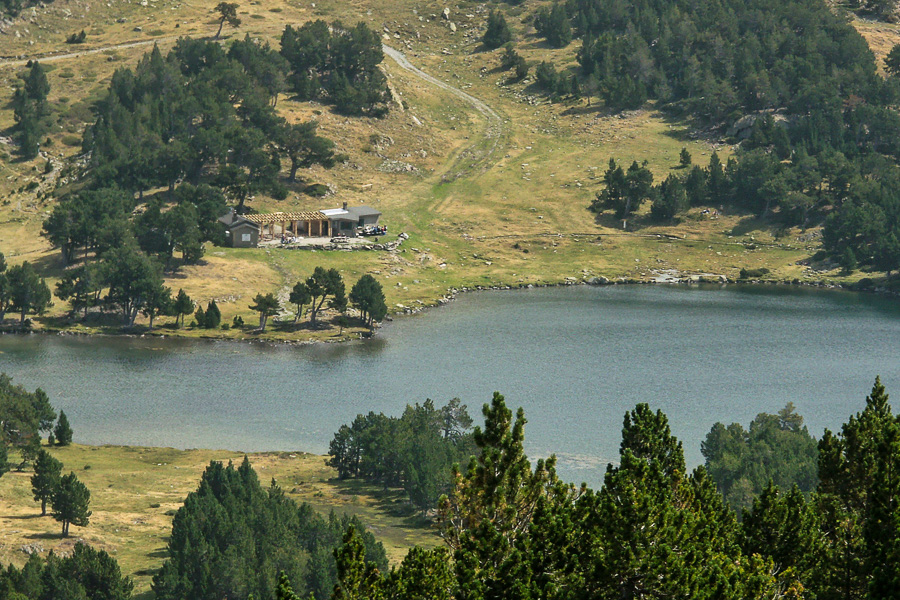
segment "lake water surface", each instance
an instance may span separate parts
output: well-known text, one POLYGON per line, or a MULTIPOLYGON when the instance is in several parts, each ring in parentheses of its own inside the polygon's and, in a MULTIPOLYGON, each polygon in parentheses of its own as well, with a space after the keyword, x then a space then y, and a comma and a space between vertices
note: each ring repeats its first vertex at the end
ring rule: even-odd
POLYGON ((607 462, 616 460, 623 414, 641 401, 667 413, 674 433, 682 439, 690 466, 701 464, 700 443, 715 421, 748 423, 759 411, 774 412, 791 400, 818 438, 825 427, 836 429, 861 407, 878 373, 890 391, 900 395, 900 304, 896 300, 847 292, 775 287, 690 288, 673 286, 581 286, 470 294, 445 307, 388 324, 373 341, 285 348, 250 343, 52 336, 0 336, 0 368, 28 388, 44 387, 56 407, 65 409, 79 443, 325 452, 334 430, 360 412, 379 411, 399 416, 405 405, 431 398, 439 405, 458 395, 476 418, 494 390, 502 391, 511 407, 525 407, 527 448, 532 457, 557 453, 564 478, 598 485, 607 462))

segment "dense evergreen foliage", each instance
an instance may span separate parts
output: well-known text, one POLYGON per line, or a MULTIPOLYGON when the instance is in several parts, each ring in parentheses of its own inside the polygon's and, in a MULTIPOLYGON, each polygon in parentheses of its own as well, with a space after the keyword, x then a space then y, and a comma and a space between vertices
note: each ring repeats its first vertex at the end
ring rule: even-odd
POLYGON ((545 38, 552 47, 559 48, 565 47, 572 41, 573 35, 566 10, 563 4, 555 2, 550 10, 545 7, 540 8, 536 13, 534 17, 534 25, 539 35, 545 38))
POLYGON ((794 406, 790 403, 776 414, 760 413, 751 423, 747 431, 737 422, 727 426, 719 422, 714 425, 701 446, 709 474, 728 504, 737 512, 751 508, 754 500, 771 483, 783 490, 787 490, 796 485, 799 491, 809 495, 818 485, 817 470, 818 451, 816 442, 803 424, 803 418, 794 411, 794 406))
POLYGON ((450 469, 453 464, 467 459, 474 449, 469 431, 472 421, 459 399, 453 399, 444 407, 436 408, 431 400, 427 400, 421 405, 407 406, 402 416, 397 418, 371 412, 366 415, 358 415, 350 425, 342 425, 335 434, 329 448, 329 465, 336 469, 341 479, 356 477, 394 487, 403 487, 414 504, 422 510, 433 508, 441 494, 448 491, 451 481, 450 469))
POLYGON ((68 556, 59 556, 51 551, 44 560, 34 552, 20 570, 10 564, 5 570, 0 569, 0 598, 12 600, 60 600, 64 599, 79 600, 129 600, 132 596, 133 582, 127 577, 123 576, 117 562, 103 550, 96 550, 78 541, 68 556))
POLYGON ((53 518, 62 524, 62 537, 68 537, 71 524, 81 527, 87 526, 92 513, 89 509, 90 499, 90 493, 88 489, 77 477, 73 471, 68 475, 62 476, 52 492, 51 501, 53 518))
POLYGON ((38 154, 41 139, 49 127, 49 106, 47 99, 50 90, 50 86, 43 68, 37 60, 29 63, 28 72, 20 76, 23 81, 21 86, 16 88, 12 100, 13 109, 20 154, 26 159, 35 158, 38 154))
MULTIPOLYGON (((895 109, 900 94, 900 49, 886 58, 887 79, 879 75, 866 41, 839 12, 820 0, 689 2, 658 3, 647 0, 570 0, 539 8, 532 17, 535 28, 553 47, 567 46, 573 34, 581 40, 577 73, 566 73, 547 61, 537 66, 535 83, 554 97, 597 95, 612 109, 635 109, 652 100, 666 111, 738 135, 742 146, 728 165, 711 165, 707 173, 682 159, 683 175, 672 175, 638 199, 623 193, 624 171, 593 206, 594 210, 612 207, 619 218, 626 218, 636 201, 652 200, 652 219, 670 221, 693 205, 728 205, 776 219, 787 226, 825 224, 824 249, 847 270, 862 268, 891 272, 900 269, 900 169, 896 166, 900 153, 900 116, 895 109)), ((883 17, 894 10, 892 2, 856 2, 847 7, 883 17)), ((517 57, 510 47, 503 56, 503 69, 512 68, 517 57)))
POLYGON ((385 77, 378 67, 383 59, 381 41, 377 33, 361 22, 351 28, 346 28, 338 21, 330 25, 321 20, 308 22, 297 28, 286 26, 281 38, 281 55, 287 60, 290 70, 289 81, 298 98, 303 100, 318 99, 334 105, 337 110, 345 114, 379 116, 386 114, 390 95, 385 77))
POLYGON ((174 518, 172 532, 168 545, 169 557, 152 582, 158 600, 247 598, 252 594, 256 600, 274 600, 280 571, 284 572, 296 586, 320 600, 328 597, 337 581, 337 572, 331 551, 339 545, 346 531, 351 528, 360 533, 368 561, 383 571, 386 567, 385 551, 355 518, 331 516, 326 520, 316 514, 309 505, 295 505, 275 484, 264 490, 246 458, 240 467, 212 462, 203 474, 198 490, 189 494, 174 518))
POLYGON ((22 386, 13 384, 11 378, 4 373, 0 373, 0 460, 0 476, 7 470, 8 448, 18 451, 22 460, 19 469, 39 456, 41 441, 41 432, 50 432, 57 414, 49 402, 47 394, 39 388, 32 393, 25 390, 22 386))
POLYGON ((353 286, 349 295, 349 302, 360 311, 361 317, 368 327, 373 327, 374 322, 379 322, 387 315, 387 307, 384 293, 381 284, 372 275, 364 274, 353 286))
MULTIPOLYGON (((900 523, 900 491, 895 474, 900 455, 900 421, 891 414, 884 387, 877 380, 864 410, 847 422, 839 436, 827 431, 819 446, 819 487, 809 501, 796 485, 784 491, 772 482, 765 485, 739 523, 703 466, 688 474, 680 442, 672 436, 665 415, 641 403, 625 415, 619 464, 609 465, 600 491, 563 484, 556 476, 554 457, 532 465, 524 453, 524 416, 520 408, 515 418, 498 393, 484 409, 485 423, 473 434, 478 452, 465 472, 454 468, 454 488, 441 502, 439 513, 443 535, 453 554, 448 567, 445 549, 411 551, 401 567, 385 575, 364 564, 364 553, 350 533, 337 555, 341 577, 333 598, 403 598, 408 597, 470 599, 668 598, 753 599, 763 598, 882 599, 895 597, 900 567, 895 555, 900 523)), ((753 425, 768 430, 770 441, 801 432, 802 422, 789 406, 777 415, 760 415, 753 425)))
MULTIPOLYGON (((158 598, 297 600, 307 594, 319 599, 526 600, 651 598, 881 600, 895 597, 900 569, 897 544, 900 537, 900 419, 892 414, 885 387, 877 379, 863 408, 836 433, 827 430, 818 445, 818 484, 810 495, 789 481, 802 481, 809 469, 791 468, 800 456, 808 457, 811 440, 790 404, 776 415, 759 414, 746 433, 740 426, 714 426, 703 448, 711 465, 687 472, 681 443, 672 435, 665 415, 642 403, 625 415, 618 464, 609 465, 599 491, 563 483, 555 473, 555 456, 532 464, 524 452, 525 417, 520 408, 515 416, 499 393, 483 408, 484 424, 466 435, 471 421, 457 400, 439 411, 429 404, 408 408, 402 420, 371 414, 342 450, 341 474, 380 472, 380 480, 396 476, 398 459, 390 447, 427 444, 425 437, 409 437, 423 422, 432 439, 471 439, 468 467, 453 466, 447 494, 439 500, 438 519, 447 548, 413 548, 399 566, 388 571, 383 549, 356 519, 317 516, 308 505, 296 506, 275 484, 264 490, 246 459, 240 467, 212 462, 174 519, 168 558, 152 583, 158 598), (762 478, 751 466, 759 460, 771 475, 738 519, 715 486, 720 475, 762 478)), ((132 586, 106 554, 77 544, 70 558, 31 556, 24 567, 0 570, 0 597, 13 599, 88 598, 129 599, 132 586)))
POLYGON ((498 48, 506 43, 511 41, 512 37, 511 31, 502 12, 498 10, 491 10, 488 17, 486 28, 482 41, 487 48, 492 49, 498 48))
POLYGON ((738 111, 785 108, 796 114, 804 114, 853 95, 873 101, 880 91, 871 53, 860 34, 819 0, 794 0, 786 3, 769 0, 710 2, 679 1, 664 4, 641 0, 602 2, 597 0, 570 0, 567 7, 583 43, 577 57, 585 73, 599 76, 601 94, 609 105, 623 108, 640 106, 647 98, 655 98, 675 109, 718 121, 738 111))
MULTIPOLYGON (((166 56, 156 47, 140 61, 135 69, 119 69, 113 76, 107 96, 96 105, 97 120, 85 133, 84 150, 91 153, 91 184, 97 188, 108 187, 113 183, 140 196, 145 190, 165 186, 174 194, 177 183, 184 180, 193 185, 210 183, 221 189, 242 208, 249 196, 262 191, 282 198, 286 191, 278 179, 281 150, 275 142, 287 124, 275 113, 271 100, 280 91, 278 83, 270 80, 269 71, 284 65, 278 54, 267 46, 247 39, 236 42, 227 50, 213 41, 181 38, 166 56)), ((198 215, 178 215, 182 218, 193 217, 196 230, 198 215)))
POLYGON ((58 488, 60 482, 63 465, 45 450, 41 450, 38 455, 34 463, 34 474, 31 478, 32 490, 34 497, 34 501, 41 501, 41 517, 46 515, 47 502, 51 500, 53 495, 58 488))

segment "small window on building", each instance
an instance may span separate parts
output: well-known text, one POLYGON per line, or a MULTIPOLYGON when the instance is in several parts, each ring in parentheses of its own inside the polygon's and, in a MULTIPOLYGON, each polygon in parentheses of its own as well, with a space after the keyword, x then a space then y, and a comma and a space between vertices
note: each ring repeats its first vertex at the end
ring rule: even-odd
POLYGON ((245 234, 242 234, 242 242, 250 242, 251 240, 251 234, 247 233, 243 233, 245 234))

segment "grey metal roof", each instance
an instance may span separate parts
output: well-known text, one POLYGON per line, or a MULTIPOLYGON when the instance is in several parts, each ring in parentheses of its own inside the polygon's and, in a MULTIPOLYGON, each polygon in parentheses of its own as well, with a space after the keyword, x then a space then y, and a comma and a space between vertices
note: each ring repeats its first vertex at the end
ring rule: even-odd
POLYGON ((256 229, 259 229, 259 225, 250 221, 243 217, 235 213, 233 209, 218 219, 219 222, 223 223, 226 227, 233 228, 244 225, 250 226, 256 229))
POLYGON ((360 206, 354 207, 348 207, 348 211, 354 214, 358 217, 373 216, 380 216, 383 214, 381 212, 371 207, 364 205, 360 206))

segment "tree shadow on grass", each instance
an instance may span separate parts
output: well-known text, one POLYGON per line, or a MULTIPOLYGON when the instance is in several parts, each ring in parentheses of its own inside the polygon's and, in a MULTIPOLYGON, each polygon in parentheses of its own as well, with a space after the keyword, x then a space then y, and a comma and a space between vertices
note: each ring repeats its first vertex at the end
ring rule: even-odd
MULTIPOLYGON (((24 515, 14 515, 4 516, 3 518, 14 520, 25 520, 38 519, 42 518, 42 515, 38 513, 34 514, 24 515)), ((49 517, 49 514, 44 516, 49 517)))
POLYGON ((772 223, 766 221, 757 217, 757 216, 750 215, 744 217, 732 228, 731 233, 732 236, 741 236, 752 232, 766 230, 772 228, 772 223))
POLYGON ((152 551, 146 555, 151 558, 160 558, 164 559, 169 558, 167 547, 165 546, 152 551))
POLYGON ((61 532, 42 532, 40 533, 34 533, 23 536, 27 539, 38 540, 57 540, 68 539, 63 536, 61 532))
POLYGON ((33 258, 28 261, 42 277, 60 276, 64 271, 66 267, 63 260, 61 252, 54 251, 49 253, 33 258))
POLYGON ((647 227, 660 224, 652 219, 649 215, 632 215, 627 218, 627 226, 623 230, 623 219, 617 218, 612 210, 605 210, 594 215, 595 224, 607 228, 612 229, 621 234, 636 233, 647 227))
POLYGON ((379 484, 373 484, 358 480, 343 480, 333 479, 329 482, 336 486, 340 495, 346 497, 365 496, 375 500, 375 510, 380 514, 397 519, 401 519, 404 526, 414 528, 420 528, 428 526, 430 522, 423 516, 421 511, 410 502, 405 491, 399 488, 386 488, 379 484))

